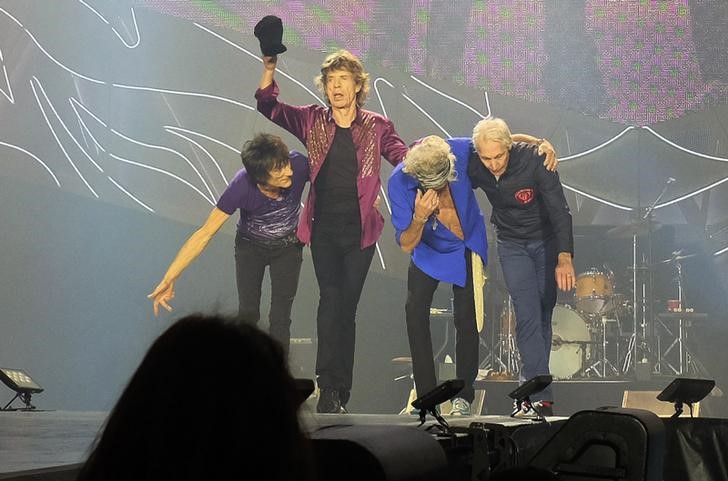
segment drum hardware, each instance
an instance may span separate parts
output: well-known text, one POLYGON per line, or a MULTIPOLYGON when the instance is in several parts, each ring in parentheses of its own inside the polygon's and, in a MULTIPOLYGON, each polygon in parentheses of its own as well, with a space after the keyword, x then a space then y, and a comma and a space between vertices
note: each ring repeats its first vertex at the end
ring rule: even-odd
POLYGON ((642 219, 624 225, 616 226, 606 231, 606 236, 611 239, 627 239, 632 238, 635 236, 642 236, 655 231, 661 227, 661 224, 650 219, 648 222, 644 217, 642 219))
MULTIPOLYGON (((592 267, 577 276, 575 295, 575 303, 577 310, 586 320, 593 342, 594 348, 589 351, 588 359, 585 358, 583 375, 587 376, 606 377, 620 374, 620 371, 609 358, 608 346, 610 342, 607 330, 607 322, 612 321, 616 323, 618 332, 621 328, 619 317, 627 308, 628 302, 625 295, 616 293, 614 282, 615 276, 613 271, 607 264, 603 264, 601 269, 592 267), (592 363, 587 367, 587 361, 592 363), (613 318, 609 318, 610 314, 613 318)), ((615 343, 616 354, 615 363, 619 364, 619 336, 617 336, 615 343)), ((586 349, 583 354, 587 354, 586 349)))
MULTIPOLYGON (((618 376, 621 371, 614 365, 620 357, 620 341, 619 336, 620 328, 619 313, 624 307, 625 295, 618 294, 613 297, 614 306, 613 317, 601 316, 580 312, 565 304, 557 304, 554 309, 552 320, 552 339, 550 357, 550 370, 555 379, 568 380, 583 376, 596 377, 618 376), (617 333, 609 329, 609 325, 615 325, 617 333)), ((512 307, 512 302, 509 298, 504 303, 501 316, 499 341, 494 351, 492 376, 505 375, 515 379, 520 371, 520 356, 515 340, 515 317, 512 307)))
POLYGON ((587 374, 591 372, 595 373, 599 377, 606 377, 609 375, 619 375, 620 371, 611 363, 607 356, 607 347, 608 343, 607 338, 607 322, 613 322, 618 323, 618 319, 609 319, 605 316, 601 316, 600 322, 601 324, 601 359, 599 359, 583 371, 587 374))
MULTIPOLYGON (((652 264, 650 268, 656 267, 665 264, 678 263, 683 260, 691 258, 697 256, 697 253, 689 254, 683 254, 683 249, 679 249, 676 251, 672 252, 672 256, 670 258, 658 261, 652 264)), ((682 276, 681 272, 677 273, 682 276)))
POLYGON ((707 314, 703 313, 687 312, 665 312, 657 315, 657 321, 665 332, 672 340, 671 344, 661 353, 659 363, 656 367, 659 374, 663 365, 667 367, 672 371, 670 374, 680 375, 689 374, 699 374, 707 377, 711 377, 702 365, 686 345, 688 329, 693 321, 698 320, 703 320, 707 318, 707 314), (669 356, 677 347, 677 367, 668 360, 669 356), (667 323, 671 321, 676 321, 677 330, 676 334, 667 323))
MULTIPOLYGON (((607 235, 616 238, 627 238, 632 237, 632 267, 633 307, 633 332, 629 342, 628 352, 622 367, 623 373, 627 373, 631 368, 636 370, 638 359, 643 363, 648 361, 648 356, 654 357, 648 342, 647 329, 647 306, 648 302, 647 283, 642 275, 638 282, 638 269, 650 275, 651 233, 658 229, 660 224, 652 220, 652 213, 660 200, 665 194, 670 184, 676 182, 674 178, 670 177, 666 180, 660 193, 636 220, 624 226, 618 226, 607 231, 607 235), (638 268, 638 237, 642 235, 646 235, 648 239, 647 245, 648 251, 647 257, 643 252, 640 266, 638 268), (639 340, 637 334, 641 334, 639 340), (640 327, 641 332, 637 332, 640 327)), ((636 211, 641 212, 639 206, 636 211)))
POLYGON ((660 372, 663 364, 670 368, 674 374, 679 375, 694 373, 698 373, 697 367, 693 362, 694 357, 686 346, 687 328, 691 320, 707 318, 706 314, 698 314, 691 312, 681 312, 685 305, 683 285, 684 279, 681 261, 694 256, 696 254, 682 255, 682 251, 678 250, 668 259, 658 262, 657 264, 669 263, 673 264, 675 275, 674 281, 677 287, 677 304, 679 311, 658 314, 657 320, 668 335, 674 338, 666 349, 660 353, 657 366, 657 372, 660 372), (677 348, 677 367, 665 359, 677 348), (670 320, 676 320, 676 335, 665 323, 670 320))
POLYGON ((639 267, 636 263, 637 249, 637 240, 636 236, 633 240, 633 265, 628 268, 632 271, 633 293, 631 305, 632 311, 632 326, 633 330, 629 338, 626 354, 622 366, 622 373, 626 374, 636 369, 638 363, 647 363, 651 357, 657 365, 659 354, 655 355, 649 341, 651 336, 647 332, 649 326, 648 319, 648 283, 645 277, 650 274, 651 269, 644 254, 639 267), (639 271, 647 274, 639 275, 639 271))
POLYGON ((515 337, 516 319, 511 297, 509 295, 503 302, 503 306, 500 317, 500 332, 496 352, 497 354, 494 359, 497 363, 499 371, 506 375, 516 378, 520 370, 520 359, 515 337))
MULTIPOLYGON (((639 345, 644 357, 649 349, 646 343, 646 312, 645 308, 646 298, 646 284, 643 278, 638 277, 638 272, 642 273, 650 271, 643 256, 641 265, 638 265, 638 236, 649 234, 658 228, 659 224, 648 218, 656 202, 647 211, 644 216, 629 224, 612 228, 607 231, 607 237, 615 239, 632 238, 632 264, 629 268, 632 273, 632 297, 631 301, 632 313, 632 324, 633 330, 628 342, 627 354, 622 365, 622 373, 626 374, 632 369, 636 367, 639 345), (638 343, 637 335, 641 329, 641 342, 638 343)), ((657 199, 664 195, 664 190, 657 199)))

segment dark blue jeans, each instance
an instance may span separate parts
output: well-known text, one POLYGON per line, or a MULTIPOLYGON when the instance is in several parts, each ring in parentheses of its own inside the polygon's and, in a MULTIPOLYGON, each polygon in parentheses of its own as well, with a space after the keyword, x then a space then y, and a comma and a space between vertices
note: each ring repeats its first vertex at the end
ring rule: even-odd
MULTIPOLYGON (((531 241, 522 240, 498 239, 498 253, 507 289, 513 301, 516 318, 516 340, 521 360, 520 379, 521 383, 535 376, 550 374, 549 365, 552 337, 552 315, 556 300, 555 268, 558 255, 555 239, 531 241)), ((551 386, 531 397, 531 401, 542 400, 554 401, 551 386)))
POLYGON ((269 315, 269 334, 279 342, 287 354, 289 348, 292 305, 296 294, 302 261, 302 244, 298 243, 292 245, 271 248, 243 239, 240 235, 236 235, 235 245, 236 277, 239 301, 238 315, 241 322, 257 324, 260 319, 260 309, 261 289, 265 268, 269 267, 271 286, 271 303, 269 315))

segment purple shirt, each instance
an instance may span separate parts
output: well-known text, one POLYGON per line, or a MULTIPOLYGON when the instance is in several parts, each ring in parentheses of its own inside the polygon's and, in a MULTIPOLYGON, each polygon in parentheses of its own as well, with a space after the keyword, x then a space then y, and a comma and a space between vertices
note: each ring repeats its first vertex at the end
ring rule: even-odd
POLYGON ((240 209, 240 219, 238 225, 238 230, 244 238, 254 241, 261 242, 283 238, 295 232, 298 225, 302 193, 309 176, 308 161, 305 155, 295 151, 290 151, 290 157, 293 176, 291 188, 282 190, 282 199, 273 199, 263 194, 255 183, 249 178, 245 169, 240 169, 217 202, 217 208, 231 216, 236 209, 240 209))
MULTIPOLYGON (((350 127, 355 146, 358 165, 357 184, 361 224, 361 249, 369 247, 377 241, 383 229, 384 220, 380 212, 373 207, 381 185, 380 176, 381 156, 393 165, 398 164, 406 155, 408 148, 395 131, 392 122, 382 115, 361 109, 357 109, 357 115, 350 127)), ((336 125, 332 116, 331 108, 325 108, 317 105, 293 106, 278 101, 279 88, 274 81, 270 86, 256 91, 257 109, 265 116, 297 137, 307 148, 309 159, 310 179, 313 185, 332 144, 336 130, 336 125)), ((315 201, 315 188, 310 188, 298 231, 298 238, 305 243, 310 243, 315 201)))

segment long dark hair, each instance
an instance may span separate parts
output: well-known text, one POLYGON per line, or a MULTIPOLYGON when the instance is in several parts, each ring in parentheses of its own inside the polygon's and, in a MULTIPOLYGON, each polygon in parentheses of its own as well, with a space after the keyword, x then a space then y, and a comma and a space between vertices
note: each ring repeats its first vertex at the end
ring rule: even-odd
POLYGON ((259 472, 269 480, 311 479, 310 448, 298 422, 296 391, 279 344, 254 326, 238 324, 219 316, 191 315, 176 322, 154 342, 112 411, 103 431, 78 477, 79 481, 150 480, 239 480, 259 472))

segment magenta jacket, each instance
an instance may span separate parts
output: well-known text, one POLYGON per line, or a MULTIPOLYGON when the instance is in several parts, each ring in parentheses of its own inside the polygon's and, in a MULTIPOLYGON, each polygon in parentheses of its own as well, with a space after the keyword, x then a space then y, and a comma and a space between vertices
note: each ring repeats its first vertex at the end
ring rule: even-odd
MULTIPOLYGON (((351 126, 351 132, 356 148, 358 164, 357 184, 362 232, 361 249, 367 248, 377 241, 383 230, 384 220, 380 212, 373 205, 380 189, 380 169, 382 156, 393 165, 398 164, 406 155, 408 148, 396 132, 391 121, 379 114, 358 108, 356 117, 351 126)), ((265 116, 297 137, 307 148, 309 161, 311 185, 313 185, 331 146, 336 129, 331 109, 315 105, 293 106, 278 101, 279 88, 274 81, 270 86, 256 91, 257 109, 265 116)), ((304 207, 297 233, 300 240, 304 243, 310 243, 315 201, 315 189, 310 187, 308 199, 304 207)))

